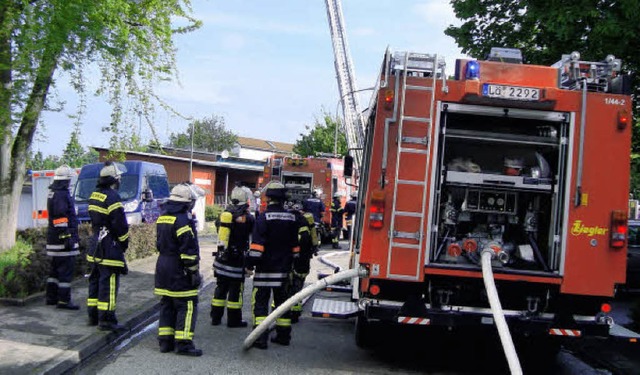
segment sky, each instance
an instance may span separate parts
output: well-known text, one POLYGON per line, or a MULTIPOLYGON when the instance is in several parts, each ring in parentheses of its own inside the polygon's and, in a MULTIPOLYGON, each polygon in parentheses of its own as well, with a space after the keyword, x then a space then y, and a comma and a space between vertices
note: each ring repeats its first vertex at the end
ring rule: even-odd
MULTIPOLYGON (((155 86, 158 96, 184 116, 198 119, 214 115, 224 117, 227 129, 240 136, 294 144, 307 125, 313 125, 323 110, 335 115, 338 108, 339 95, 334 66, 334 57, 324 0, 236 0, 232 1, 192 0, 194 16, 203 22, 203 26, 194 32, 175 37, 179 83, 165 83, 155 86)), ((348 43, 358 89, 374 87, 385 50, 437 53, 446 58, 448 72, 452 72, 455 59, 463 56, 452 38, 443 34, 447 25, 460 25, 447 0, 343 0, 342 5, 348 43)), ((34 152, 40 151, 46 155, 61 155, 73 129, 78 98, 64 76, 57 77, 54 99, 65 102, 63 111, 43 113, 40 133, 33 145, 34 152)), ((109 123, 110 110, 105 97, 90 96, 87 101, 86 112, 82 119, 80 141, 83 146, 108 147, 110 135, 100 130, 109 123)), ((170 134, 188 131, 189 121, 158 110, 153 119, 160 141, 166 143, 170 134)), ((138 119, 129 119, 133 130, 139 133, 145 143, 151 140, 151 131, 138 119)), ((368 105, 370 95, 364 91, 360 98, 361 110, 368 105)))

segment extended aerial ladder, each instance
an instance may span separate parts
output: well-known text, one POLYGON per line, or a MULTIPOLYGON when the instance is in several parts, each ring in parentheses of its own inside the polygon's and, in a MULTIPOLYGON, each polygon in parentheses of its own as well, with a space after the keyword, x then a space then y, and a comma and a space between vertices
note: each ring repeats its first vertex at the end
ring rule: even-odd
POLYGON ((342 105, 343 115, 342 129, 345 134, 349 151, 354 159, 354 169, 359 170, 361 165, 364 134, 364 123, 359 109, 358 94, 359 91, 355 81, 353 64, 351 60, 346 36, 345 27, 341 4, 341 0, 325 0, 335 60, 334 62, 337 78, 340 97, 340 101, 342 105))

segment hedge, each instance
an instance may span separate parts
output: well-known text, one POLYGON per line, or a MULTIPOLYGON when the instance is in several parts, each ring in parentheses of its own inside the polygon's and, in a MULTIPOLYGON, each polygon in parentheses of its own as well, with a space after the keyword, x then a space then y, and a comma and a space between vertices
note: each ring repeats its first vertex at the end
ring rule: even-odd
MULTIPOLYGON (((12 249, 0 254, 0 298, 23 298, 27 296, 44 290, 50 267, 50 257, 46 256, 46 228, 31 228, 26 230, 18 232, 16 244, 12 249)), ((125 254, 126 259, 130 261, 135 259, 144 258, 156 253, 156 224, 131 225, 130 230, 129 248, 125 254)), ((75 278, 83 277, 88 270, 88 264, 84 255, 89 245, 91 234, 91 228, 89 224, 82 224, 79 228, 80 243, 79 244, 81 255, 76 257, 75 278)))

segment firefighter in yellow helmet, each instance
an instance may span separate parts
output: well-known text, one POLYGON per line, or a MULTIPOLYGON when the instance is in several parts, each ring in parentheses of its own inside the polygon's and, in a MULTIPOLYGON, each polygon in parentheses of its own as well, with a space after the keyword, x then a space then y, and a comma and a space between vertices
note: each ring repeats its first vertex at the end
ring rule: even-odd
POLYGON ((249 206, 245 200, 245 193, 241 187, 235 187, 231 194, 232 204, 221 214, 218 232, 219 246, 213 266, 215 275, 217 279, 215 291, 211 303, 211 313, 212 325, 219 325, 224 314, 225 306, 227 310, 227 326, 231 328, 245 327, 249 324, 242 319, 242 299, 245 274, 245 253, 249 250, 250 236, 256 220, 249 210, 249 206))
POLYGON ((87 259, 92 268, 89 278, 88 305, 89 325, 98 325, 101 330, 117 331, 124 328, 118 324, 115 311, 120 275, 128 273, 124 254, 128 247, 129 228, 123 206, 118 191, 120 184, 120 179, 125 167, 111 162, 106 162, 100 173, 96 191, 91 194, 88 207, 93 233, 92 247, 88 250, 87 259))
MULTIPOLYGON (((298 226, 296 220, 296 215, 286 210, 284 204, 286 197, 286 189, 281 183, 272 181, 267 185, 265 194, 268 200, 266 210, 258 216, 252 235, 252 241, 247 258, 247 264, 250 269, 255 267, 253 296, 252 301, 254 320, 254 327, 263 322, 269 313, 269 301, 273 292, 274 304, 276 308, 287 299, 287 281, 294 257, 299 254, 298 235, 298 226)), ((270 341, 283 345, 289 345, 291 334, 291 326, 290 311, 276 320, 276 336, 270 341)), ((267 349, 268 332, 266 332, 253 343, 256 348, 267 349)))
POLYGON ((200 255, 196 228, 191 213, 199 194, 195 191, 195 186, 188 183, 180 183, 173 188, 163 213, 157 220, 157 247, 160 254, 157 260, 155 278, 155 294, 161 296, 161 307, 159 321, 159 337, 160 351, 163 353, 176 351, 178 355, 195 356, 202 356, 202 351, 194 347, 193 338, 197 317, 198 289, 202 280, 199 270, 200 255))

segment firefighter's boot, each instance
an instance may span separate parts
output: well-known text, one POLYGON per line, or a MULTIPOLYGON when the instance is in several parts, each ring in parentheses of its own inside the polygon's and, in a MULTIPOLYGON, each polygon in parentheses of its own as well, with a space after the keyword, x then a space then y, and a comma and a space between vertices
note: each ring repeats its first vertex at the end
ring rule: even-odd
POLYGON ((169 339, 161 339, 159 340, 160 352, 162 353, 173 352, 175 349, 175 342, 173 338, 169 339))
POLYGON ((98 324, 98 311, 96 307, 89 307, 88 310, 88 325, 91 326, 97 326, 98 324))
MULTIPOLYGON (((259 336, 254 342, 251 346, 260 349, 267 349, 268 347, 268 342, 267 344, 268 336, 268 332, 265 332, 259 336)), ((252 327, 255 329, 257 326, 252 327)))
POLYGON ((276 326, 276 336, 275 336, 271 338, 271 342, 276 343, 280 345, 287 346, 290 344, 291 334, 291 327, 284 327, 276 326))
POLYGON ((210 315, 211 319, 211 323, 214 327, 221 324, 221 320, 223 316, 224 312, 224 307, 217 306, 213 306, 212 305, 210 315))
POLYGON ((57 305, 58 301, 58 284, 53 282, 47 282, 46 287, 46 305, 57 305))
POLYGON ((240 328, 247 327, 248 325, 247 321, 242 320, 242 313, 240 309, 232 309, 228 308, 227 315, 227 326, 230 328, 240 328))
POLYGON ((180 340, 176 342, 176 354, 180 355, 198 357, 202 355, 203 354, 202 350, 195 348, 195 347, 192 341, 191 341, 180 340))
POLYGON ((68 302, 64 302, 60 301, 57 303, 57 307, 58 309, 75 310, 79 310, 80 308, 81 307, 77 305, 70 301, 68 302))
POLYGON ((115 312, 111 311, 101 311, 99 318, 98 328, 103 331, 110 331, 114 332, 127 330, 124 326, 118 324, 115 312))

